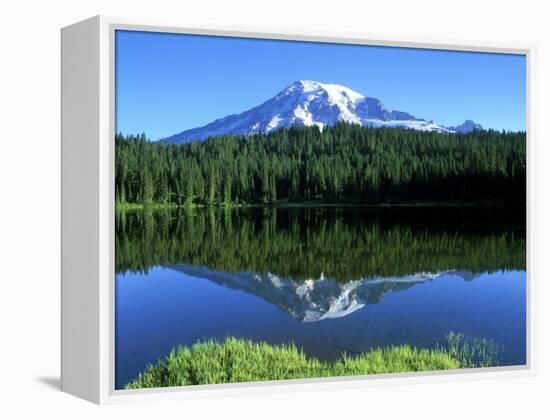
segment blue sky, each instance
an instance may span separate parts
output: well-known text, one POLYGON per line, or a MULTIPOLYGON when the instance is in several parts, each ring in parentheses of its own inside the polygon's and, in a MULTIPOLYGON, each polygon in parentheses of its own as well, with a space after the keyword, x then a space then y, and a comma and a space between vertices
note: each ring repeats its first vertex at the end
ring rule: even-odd
POLYGON ((205 124, 227 115, 242 112, 271 98, 294 81, 303 79, 344 85, 362 94, 380 99, 388 108, 408 112, 419 118, 432 119, 442 125, 456 125, 470 118, 488 128, 525 131, 526 107, 526 61, 523 55, 476 53, 388 47, 381 47, 172 34, 129 31, 116 31, 116 130, 125 134, 144 133, 154 140, 205 124))

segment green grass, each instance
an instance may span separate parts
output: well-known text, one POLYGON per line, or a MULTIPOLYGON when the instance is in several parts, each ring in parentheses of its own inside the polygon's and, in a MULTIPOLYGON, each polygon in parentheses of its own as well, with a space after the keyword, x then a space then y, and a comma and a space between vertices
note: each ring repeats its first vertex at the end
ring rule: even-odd
MULTIPOLYGON (((224 203, 222 202, 210 205, 193 203, 193 204, 160 203, 156 202, 152 202, 147 204, 139 203, 117 202, 115 204, 116 209, 121 211, 151 209, 151 210, 174 209, 180 208, 183 209, 208 208, 224 208, 229 209, 247 207, 257 207, 260 205, 251 205, 244 203, 224 203)), ((265 207, 269 205, 263 205, 260 207, 265 207)))
POLYGON ((209 341, 197 343, 190 347, 181 347, 172 351, 167 357, 148 367, 138 378, 125 386, 130 389, 190 385, 309 378, 405 372, 428 371, 455 369, 461 367, 460 361, 454 358, 443 349, 417 349, 406 345, 375 349, 353 357, 345 355, 333 363, 322 362, 315 358, 306 356, 302 351, 292 344, 286 345, 271 345, 262 342, 258 343, 234 338, 227 338, 224 342, 209 341))
POLYGON ((489 367, 494 366, 498 366, 500 363, 499 357, 502 351, 501 347, 498 343, 491 339, 475 337, 468 337, 461 333, 451 332, 445 334, 446 345, 442 346, 438 346, 437 349, 444 352, 459 362, 461 368, 489 367))
POLYGON ((116 202, 116 208, 120 210, 164 209, 175 208, 263 208, 267 207, 286 208, 328 207, 457 207, 461 207, 465 206, 469 207, 502 206, 502 203, 498 201, 473 201, 463 202, 441 201, 414 201, 395 203, 380 202, 372 203, 364 203, 348 200, 340 200, 336 202, 323 200, 304 200, 300 201, 282 200, 269 203, 253 202, 226 203, 220 202, 213 204, 201 204, 197 203, 189 204, 164 203, 152 202, 148 204, 123 202, 116 202))
POLYGON ((122 211, 130 210, 134 210, 153 209, 151 210, 177 208, 179 207, 176 204, 168 203, 153 203, 145 204, 137 203, 117 202, 115 206, 117 210, 124 210, 122 211))

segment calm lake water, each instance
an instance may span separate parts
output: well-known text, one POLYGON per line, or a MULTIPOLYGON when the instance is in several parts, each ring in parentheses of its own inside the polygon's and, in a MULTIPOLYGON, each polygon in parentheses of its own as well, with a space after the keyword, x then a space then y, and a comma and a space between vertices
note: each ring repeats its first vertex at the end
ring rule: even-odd
POLYGON ((324 360, 334 360, 344 353, 353 354, 381 346, 408 343, 415 346, 430 347, 443 343, 445 333, 452 331, 495 340, 501 346, 500 365, 522 365, 526 358, 526 246, 524 213, 490 209, 437 207, 357 208, 307 208, 171 211, 131 211, 117 214, 116 239, 116 387, 121 388, 152 363, 167 355, 173 347, 232 336, 276 344, 293 342, 308 354, 324 360))

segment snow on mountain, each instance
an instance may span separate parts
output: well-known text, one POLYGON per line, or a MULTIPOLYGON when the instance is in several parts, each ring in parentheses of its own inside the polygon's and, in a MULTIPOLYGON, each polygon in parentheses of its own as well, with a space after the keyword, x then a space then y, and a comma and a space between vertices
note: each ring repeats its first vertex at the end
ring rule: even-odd
POLYGON ((182 264, 168 266, 172 269, 190 276, 203 278, 221 286, 246 292, 277 306, 286 313, 296 319, 303 322, 311 322, 344 317, 368 305, 379 302, 387 291, 393 290, 397 291, 447 275, 469 276, 473 278, 475 274, 449 271, 434 273, 425 272, 398 277, 380 277, 362 278, 345 282, 339 282, 321 275, 319 279, 311 279, 303 281, 298 281, 291 278, 284 278, 272 273, 259 273, 247 272, 231 273, 212 270, 206 267, 182 264))
POLYGON ((295 126, 317 126, 321 129, 335 124, 339 121, 375 127, 398 127, 426 131, 449 132, 465 132, 480 126, 469 120, 455 129, 442 126, 436 123, 415 117, 405 112, 390 110, 378 99, 367 97, 344 86, 336 84, 327 84, 314 81, 301 80, 292 84, 272 98, 260 105, 242 113, 227 116, 204 126, 184 131, 162 140, 169 143, 183 143, 205 139, 209 137, 227 134, 242 135, 251 135, 257 133, 268 133, 277 129, 295 126))

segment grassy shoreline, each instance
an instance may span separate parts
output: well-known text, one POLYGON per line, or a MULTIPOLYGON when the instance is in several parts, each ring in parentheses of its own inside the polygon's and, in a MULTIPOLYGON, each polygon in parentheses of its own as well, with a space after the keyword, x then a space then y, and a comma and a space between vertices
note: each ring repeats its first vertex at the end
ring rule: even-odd
POLYGON ((115 203, 116 210, 138 210, 149 209, 153 210, 162 209, 177 209, 216 208, 221 209, 252 208, 319 208, 323 207, 330 208, 356 207, 375 208, 398 207, 416 207, 420 208, 425 207, 506 207, 506 203, 496 202, 439 202, 435 201, 425 202, 382 203, 331 202, 315 201, 299 201, 295 202, 285 201, 281 201, 273 203, 259 203, 221 204, 211 205, 196 204, 190 205, 180 205, 173 203, 152 203, 148 204, 132 203, 115 203))
POLYGON ((374 349, 354 356, 344 355, 334 362, 324 362, 314 357, 308 356, 293 344, 274 345, 229 337, 222 342, 212 340, 197 343, 190 347, 180 347, 175 349, 165 358, 150 366, 134 380, 128 383, 124 388, 129 389, 207 384, 212 384, 344 376, 445 370, 463 368, 492 366, 496 363, 497 347, 493 341, 484 339, 470 339, 460 334, 450 332, 446 335, 447 345, 429 349, 420 349, 406 345, 392 346, 374 349))

